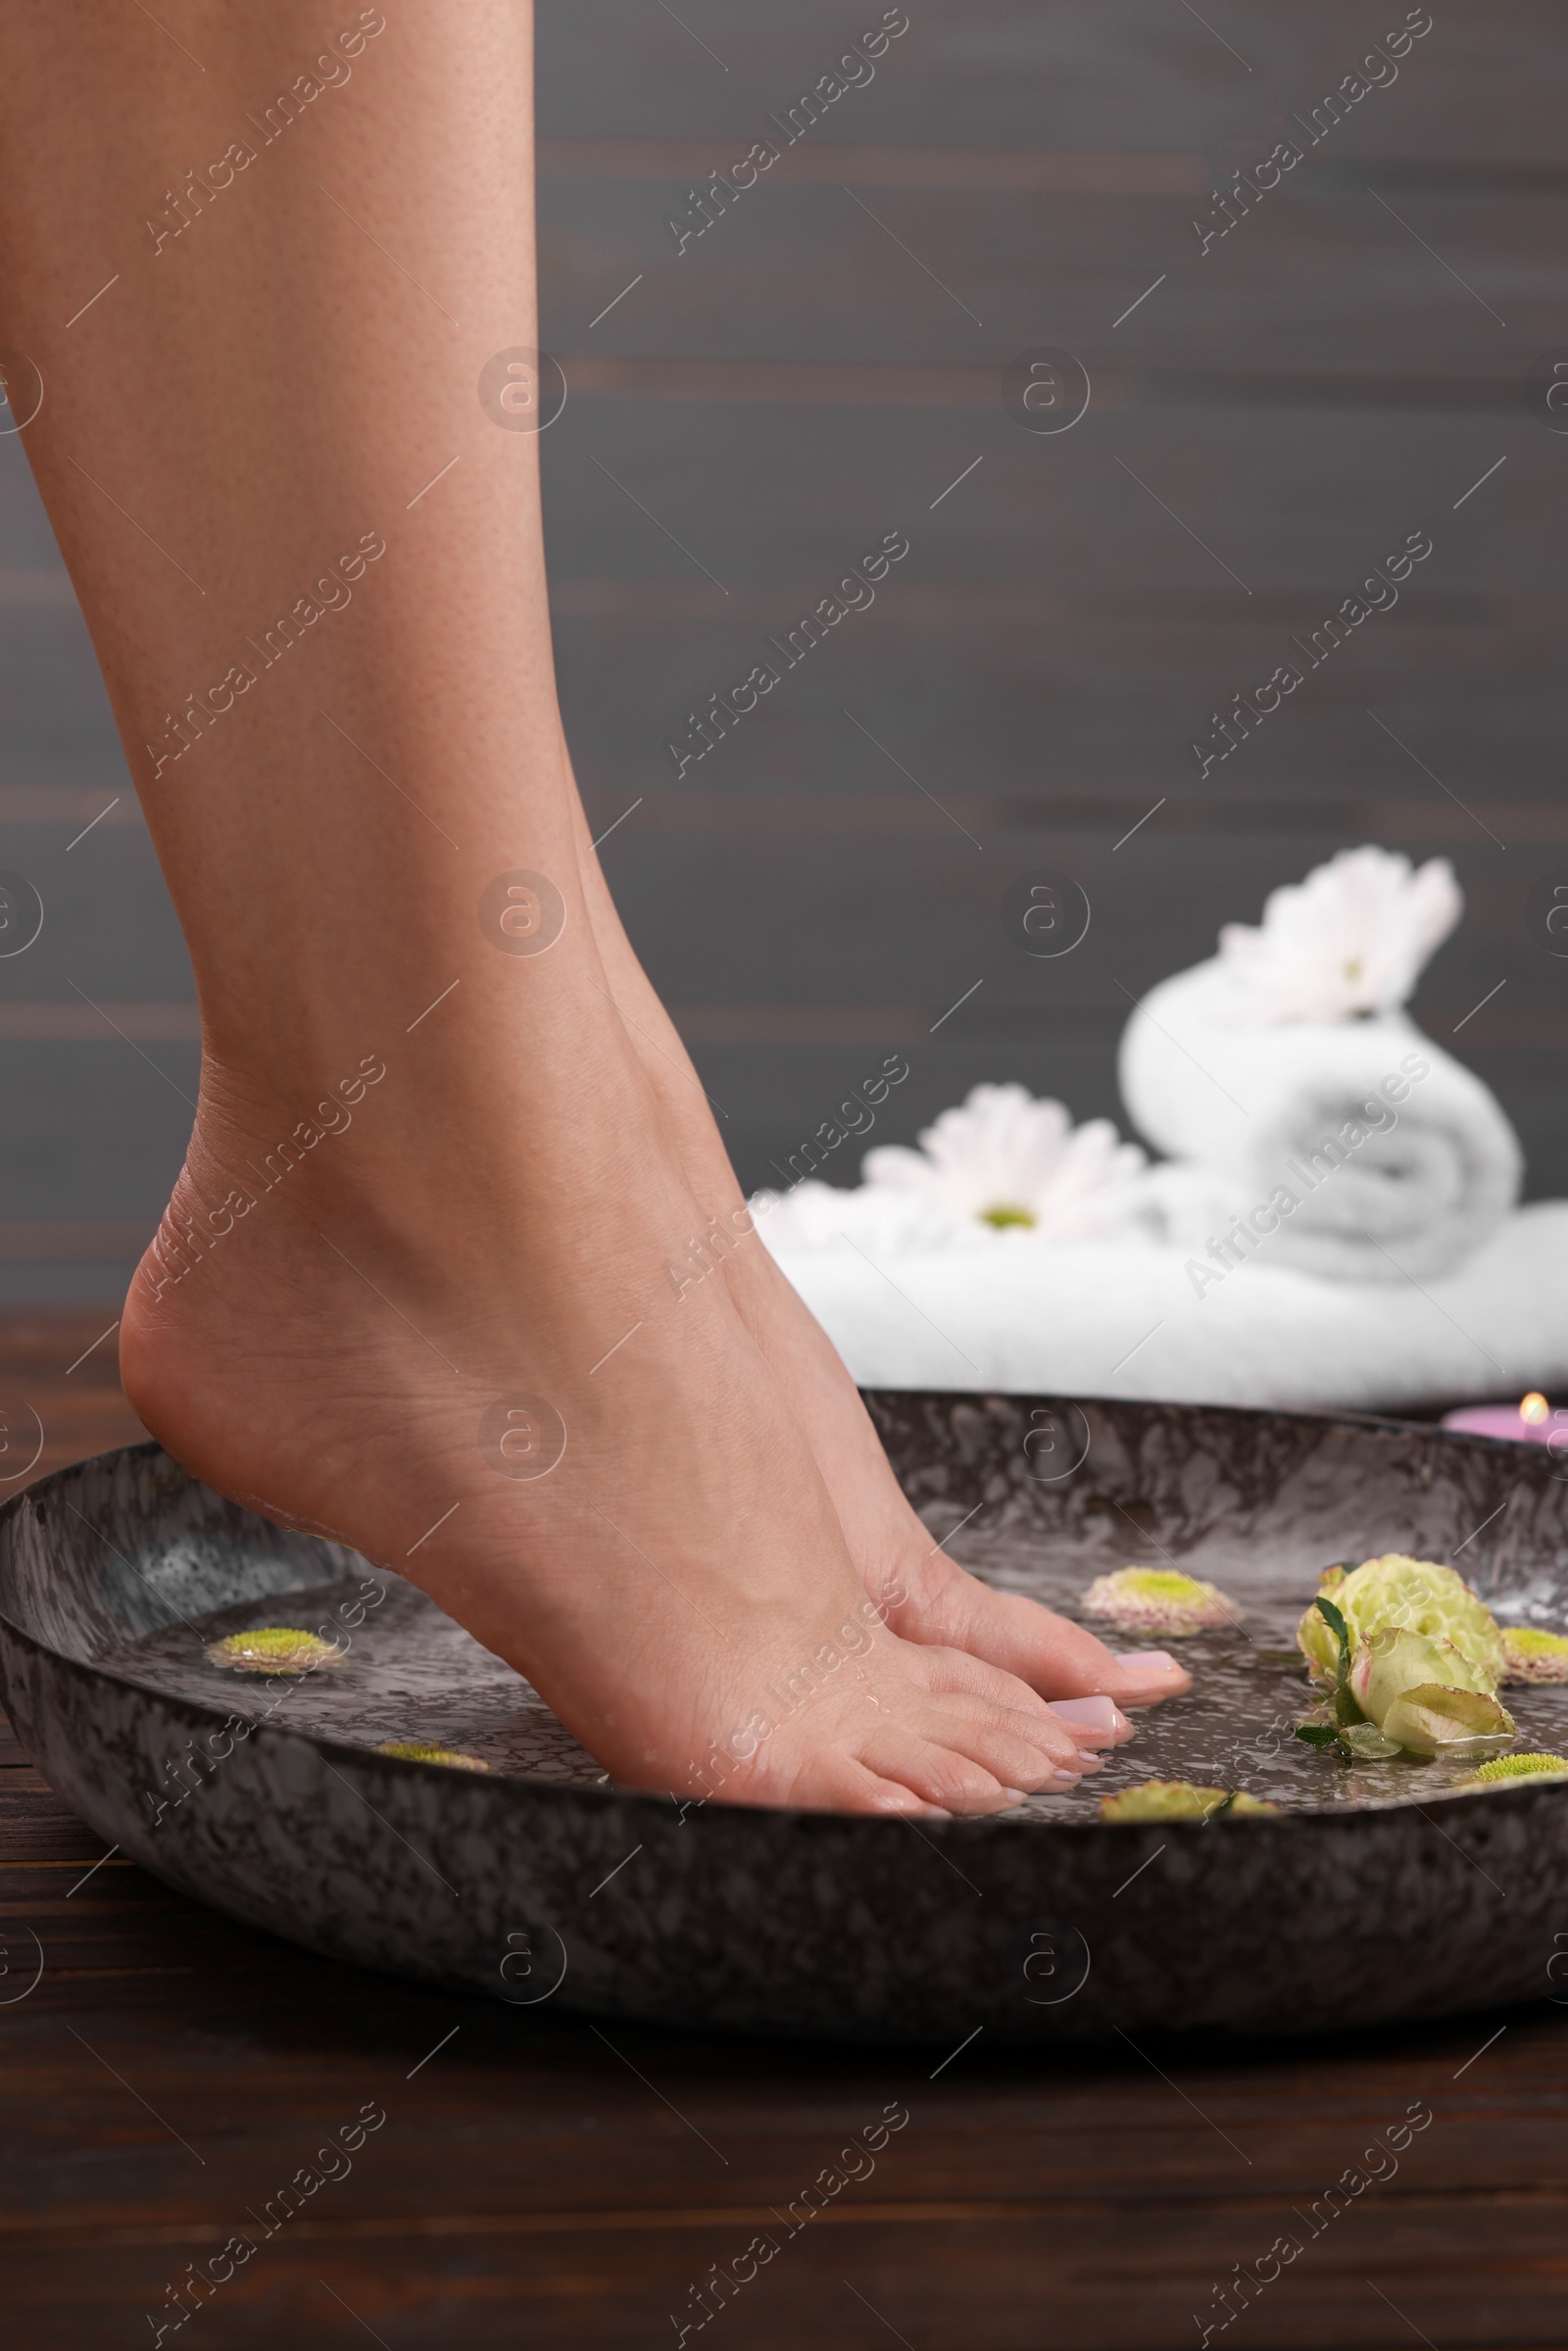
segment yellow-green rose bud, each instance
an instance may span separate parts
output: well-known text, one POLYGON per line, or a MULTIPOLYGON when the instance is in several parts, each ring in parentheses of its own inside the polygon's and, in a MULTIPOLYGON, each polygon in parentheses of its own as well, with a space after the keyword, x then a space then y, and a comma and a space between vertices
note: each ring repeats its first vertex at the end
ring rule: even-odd
MULTIPOLYGON (((1501 1634, 1490 1611, 1452 1568, 1396 1554, 1388 1554, 1365 1562, 1332 1587, 1332 1598, 1345 1620, 1352 1650, 1386 1630, 1404 1630, 1450 1641, 1470 1663, 1492 1676, 1488 1688, 1494 1689, 1505 1663, 1501 1634)), ((1298 1629, 1298 1642, 1315 1675, 1333 1680, 1337 1667, 1337 1645, 1333 1632, 1314 1602, 1304 1611, 1298 1629)))
POLYGON ((1350 1690, 1367 1719, 1381 1726, 1391 1705, 1415 1687, 1428 1685, 1492 1695, 1496 1688, 1492 1676, 1476 1666, 1449 1641, 1400 1629, 1386 1629, 1363 1641, 1354 1650, 1349 1672, 1350 1690))

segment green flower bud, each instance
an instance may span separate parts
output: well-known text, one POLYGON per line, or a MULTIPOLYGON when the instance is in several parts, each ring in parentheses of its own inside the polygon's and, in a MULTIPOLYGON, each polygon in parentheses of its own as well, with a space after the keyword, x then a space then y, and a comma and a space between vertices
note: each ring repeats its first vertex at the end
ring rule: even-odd
POLYGON ((297 1676, 342 1663, 347 1651, 310 1632, 290 1627, 267 1627, 228 1636, 208 1645, 205 1654, 211 1663, 223 1669, 254 1674, 297 1676))
POLYGON ((1130 1567, 1096 1578, 1084 1594, 1082 1605, 1085 1615, 1109 1620, 1120 1632, 1156 1633, 1180 1639, 1210 1628, 1239 1625, 1243 1612, 1214 1585, 1174 1570, 1130 1567))
POLYGON ((1242 1792, 1198 1786, 1186 1781, 1152 1781, 1101 1798, 1101 1820, 1117 1824, 1189 1820, 1277 1813, 1279 1807, 1242 1792))
POLYGON ((1505 1661, 1504 1678, 1509 1683, 1538 1684, 1560 1684, 1568 1681, 1568 1638, 1533 1628, 1506 1628, 1501 1635, 1505 1661))
POLYGON ((487 1772, 490 1768, 488 1763, 466 1752, 423 1741, 380 1742, 375 1749, 377 1753, 399 1759, 422 1762, 474 1772, 487 1772))
MULTIPOLYGON (((1493 1688, 1504 1669, 1502 1637, 1490 1611, 1453 1569, 1395 1553, 1368 1560, 1338 1582, 1322 1584, 1345 1619, 1352 1649, 1385 1630, 1401 1629, 1448 1641, 1472 1665, 1491 1674, 1493 1688)), ((1336 1639, 1313 1601, 1304 1613, 1298 1628, 1298 1642, 1315 1675, 1333 1680, 1337 1666, 1336 1639)))

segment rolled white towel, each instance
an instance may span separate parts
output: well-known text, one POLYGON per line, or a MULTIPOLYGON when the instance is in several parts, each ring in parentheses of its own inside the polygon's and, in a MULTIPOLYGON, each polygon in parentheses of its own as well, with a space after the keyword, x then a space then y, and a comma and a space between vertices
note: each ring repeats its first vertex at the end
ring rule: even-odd
POLYGON ((1517 1200, 1523 1169, 1519 1142, 1489 1089, 1397 1011, 1350 1019, 1249 1019, 1234 966, 1217 957, 1155 987, 1127 1023, 1119 1053, 1119 1078, 1128 1114, 1147 1139, 1180 1164, 1152 1170, 1149 1192, 1169 1240, 1201 1254, 1216 1241, 1235 1263, 1257 1248, 1272 1264, 1348 1280, 1441 1277, 1452 1271, 1493 1234, 1517 1200))

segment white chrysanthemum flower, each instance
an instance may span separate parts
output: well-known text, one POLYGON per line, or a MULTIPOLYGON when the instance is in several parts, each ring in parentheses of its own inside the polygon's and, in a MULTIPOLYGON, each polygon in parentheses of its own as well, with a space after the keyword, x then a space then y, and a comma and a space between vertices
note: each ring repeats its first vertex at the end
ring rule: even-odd
POLYGON ((1340 1021, 1357 1014, 1393 1012, 1410 998, 1423 965, 1460 918, 1464 899, 1446 859, 1431 859, 1416 871, 1406 857, 1367 846, 1341 852, 1298 884, 1275 889, 1266 900, 1261 927, 1228 924, 1219 935, 1220 959, 1236 984, 1239 1015, 1266 1022, 1340 1021))
POLYGON ((866 1152, 862 1165, 867 1189, 919 1201, 971 1236, 977 1226, 1005 1234, 1024 1230, 1050 1242, 1076 1242, 1124 1231, 1133 1223, 1146 1155, 1137 1146, 1121 1143, 1113 1124, 1101 1118, 1074 1129, 1069 1112, 1058 1102, 1033 1099, 1021 1084, 978 1085, 961 1107, 947 1110, 919 1136, 919 1150, 887 1145, 866 1152))

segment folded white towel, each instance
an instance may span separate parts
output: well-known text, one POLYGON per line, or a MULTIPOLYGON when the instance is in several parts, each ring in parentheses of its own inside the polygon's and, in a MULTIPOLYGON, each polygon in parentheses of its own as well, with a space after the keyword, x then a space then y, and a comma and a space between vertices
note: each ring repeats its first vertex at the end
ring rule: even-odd
POLYGON ((1398 1012, 1338 1020, 1251 1019, 1235 967, 1217 957, 1155 987, 1128 1022, 1119 1051, 1119 1078, 1128 1113, 1146 1138, 1181 1164, 1152 1170, 1150 1189, 1168 1241, 1222 1271, 1257 1251, 1270 1266, 1374 1283, 1446 1276, 1493 1233, 1517 1200, 1523 1161, 1517 1139, 1490 1090, 1398 1012))
POLYGON ((1148 1397, 1298 1409, 1394 1411, 1432 1403, 1568 1391, 1568 1201, 1521 1208, 1454 1274, 1443 1281, 1326 1282, 1257 1254, 1197 1297, 1182 1250, 1131 1241, 1048 1245, 1021 1234, 982 1253, 887 1249, 774 1249, 774 1253, 863 1386, 1148 1397))

